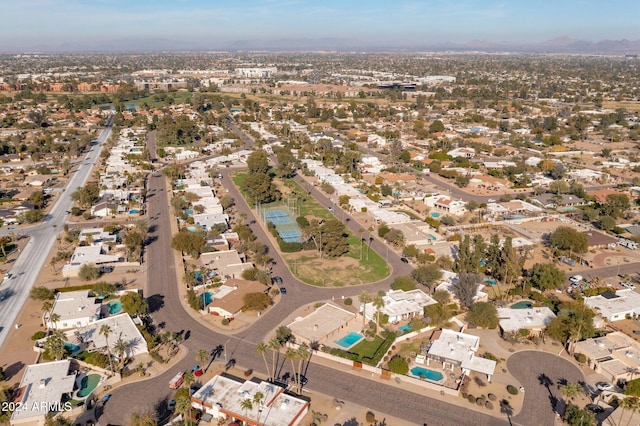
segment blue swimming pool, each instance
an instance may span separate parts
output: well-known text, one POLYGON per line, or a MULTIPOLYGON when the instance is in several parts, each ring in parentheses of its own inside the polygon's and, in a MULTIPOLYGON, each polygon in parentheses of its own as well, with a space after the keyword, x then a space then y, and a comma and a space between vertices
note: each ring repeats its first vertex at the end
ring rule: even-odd
POLYGON ((442 373, 425 368, 421 367, 414 367, 410 370, 411 374, 419 378, 434 381, 441 381, 444 377, 442 373))
POLYGON ((87 376, 83 377, 80 384, 80 388, 77 392, 77 396, 83 398, 88 396, 97 386, 100 382, 101 376, 98 374, 90 374, 87 376))
POLYGON ((213 294, 209 292, 204 292, 200 297, 203 299, 205 306, 212 302, 213 298, 213 294))
POLYGON ((359 341, 363 338, 363 335, 355 332, 352 332, 347 335, 336 341, 337 344, 345 348, 349 348, 350 347, 359 341))
POLYGON ((410 332, 412 329, 410 325, 411 324, 406 324, 401 326, 400 325, 399 330, 400 330, 404 332, 410 332))
POLYGON ((80 351, 80 346, 67 342, 64 343, 65 348, 66 348, 70 350, 72 354, 74 354, 80 351))
POLYGON ((527 301, 520 301, 510 306, 511 309, 529 309, 533 307, 533 305, 531 302, 527 301))
POLYGON ((494 285, 496 285, 497 281, 494 279, 493 279, 488 278, 483 280, 483 283, 493 286, 494 285))
POLYGON ((430 239, 428 240, 435 241, 437 240, 437 236, 436 238, 435 236, 431 234, 427 234, 427 237, 430 239))
POLYGON ((139 209, 130 209, 129 212, 129 214, 137 214, 139 213, 139 209))
POLYGON ((107 305, 109 309, 109 314, 112 315, 116 314, 122 311, 122 305, 120 301, 112 301, 107 304, 107 305))
POLYGON ((431 212, 430 214, 432 218, 438 218, 440 217, 440 213, 438 212, 431 212))

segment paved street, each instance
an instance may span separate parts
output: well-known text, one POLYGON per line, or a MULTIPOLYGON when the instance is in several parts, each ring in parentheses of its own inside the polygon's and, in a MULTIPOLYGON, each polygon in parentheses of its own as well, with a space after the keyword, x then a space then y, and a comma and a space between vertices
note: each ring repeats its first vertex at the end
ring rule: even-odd
POLYGON ((545 352, 535 351, 520 351, 510 356, 507 361, 507 367, 511 373, 525 389, 525 395, 523 407, 519 414, 514 418, 515 422, 527 425, 554 426, 556 416, 553 410, 557 400, 564 398, 559 388, 561 384, 572 383, 584 383, 584 377, 581 371, 569 361, 556 355, 545 352))
MULTIPOLYGON (((106 127, 98 138, 98 144, 91 146, 89 151, 82 160, 78 162, 77 170, 54 205, 41 223, 33 226, 14 230, 15 235, 23 234, 29 237, 29 241, 9 271, 15 278, 3 282, 0 288, 0 347, 8 336, 8 329, 14 326, 16 319, 26 300, 48 255, 54 244, 57 236, 62 230, 66 217, 73 204, 71 194, 79 187, 84 185, 92 172, 94 164, 98 161, 103 144, 111 134, 111 127, 106 127)), ((12 231, 5 227, 0 233, 5 235, 12 231)))

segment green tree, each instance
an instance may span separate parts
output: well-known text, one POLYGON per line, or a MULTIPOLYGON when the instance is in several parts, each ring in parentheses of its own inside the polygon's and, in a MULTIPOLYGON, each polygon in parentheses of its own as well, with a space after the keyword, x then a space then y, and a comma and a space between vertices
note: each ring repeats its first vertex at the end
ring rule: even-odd
POLYGON ((43 301, 52 300, 56 297, 54 291, 43 286, 37 286, 33 287, 30 293, 30 298, 43 301))
POLYGON ((62 359, 65 355, 66 351, 66 347, 64 346, 65 340, 64 334, 60 331, 56 331, 48 337, 45 341, 45 349, 49 356, 56 360, 62 359))
POLYGON ((398 355, 394 355, 391 359, 388 364, 389 370, 396 374, 400 374, 405 375, 409 372, 409 366, 406 360, 402 357, 398 355))
POLYGON ((499 321, 496 308, 491 302, 478 302, 471 305, 465 319, 468 323, 477 327, 492 329, 498 328, 499 321))
POLYGON ((132 316, 139 316, 147 314, 148 310, 148 304, 146 300, 139 293, 135 292, 127 292, 121 296, 120 299, 122 306, 122 310, 132 316))
POLYGON ((271 304, 271 300, 266 294, 259 292, 252 293, 248 293, 243 296, 244 305, 242 309, 245 311, 261 311, 266 309, 271 304))
POLYGON ((205 349, 199 349, 196 354, 196 360, 199 364, 200 365, 204 366, 204 371, 206 374, 207 367, 203 365, 209 360, 210 356, 209 352, 205 349))
POLYGON ((230 195, 226 194, 220 198, 220 203, 224 210, 226 210, 233 206, 235 204, 235 200, 230 195))
POLYGON ((61 415, 56 415, 56 413, 52 411, 45 414, 45 419, 44 426, 72 426, 73 422, 65 417, 61 415))
POLYGON ((188 425, 191 417, 191 413, 192 405, 190 397, 188 395, 186 396, 176 397, 176 404, 175 409, 177 413, 182 414, 183 419, 184 419, 184 425, 188 425))
POLYGON ((275 337, 277 341, 280 345, 280 347, 284 346, 285 344, 293 339, 293 335, 291 330, 288 327, 284 326, 279 326, 276 330, 276 335, 275 337))
POLYGON ((441 120, 434 120, 429 126, 429 131, 430 133, 434 133, 443 132, 445 129, 444 125, 441 120))
POLYGON ((247 164, 248 170, 250 174, 267 174, 269 166, 268 165, 268 159, 267 155, 264 150, 260 149, 255 149, 247 158, 247 164))
POLYGON ((575 342, 595 336, 595 330, 593 323, 594 312, 581 301, 563 302, 559 307, 557 317, 551 320, 546 329, 546 335, 556 340, 570 345, 575 342))
POLYGON ((358 297, 360 303, 362 307, 363 328, 365 323, 366 317, 366 305, 372 301, 372 297, 370 293, 369 293, 365 290, 360 293, 358 297))
POLYGON ((281 195, 277 188, 273 184, 270 176, 265 173, 255 173, 250 175, 244 180, 242 188, 246 193, 249 200, 254 202, 267 203, 280 199, 281 195))
POLYGON ((390 286, 392 290, 397 290, 410 291, 416 289, 416 283, 412 277, 406 276, 399 276, 394 279, 390 286))
POLYGON ((81 208, 89 208, 93 204, 99 200, 99 195, 100 189, 97 183, 90 182, 83 187, 79 187, 76 191, 72 193, 71 197, 73 201, 77 203, 81 208))
POLYGON ((103 298, 108 298, 117 291, 115 285, 105 282, 98 282, 92 286, 91 291, 95 296, 103 298))
POLYGON ((614 229, 616 225, 616 221, 614 217, 610 216, 606 215, 608 216, 604 216, 600 217, 598 224, 598 227, 603 230, 608 231, 614 229))
POLYGON ((135 412, 130 415, 129 425, 134 426, 157 426, 157 422, 153 414, 149 412, 145 412, 141 413, 139 412, 135 412))
POLYGON ((175 249, 184 253, 200 253, 206 242, 203 236, 199 233, 195 232, 191 232, 183 228, 176 234, 174 236, 171 243, 171 247, 175 249))
POLYGON ((573 228, 568 226, 560 226, 550 235, 549 243, 551 247, 561 250, 570 250, 577 253, 583 253, 587 251, 588 247, 588 241, 587 236, 577 231, 573 228))
POLYGON ((345 225, 336 219, 330 219, 321 223, 316 220, 312 220, 309 226, 302 231, 306 237, 312 240, 321 257, 325 256, 332 258, 341 256, 349 252, 348 235, 346 231, 345 225))
POLYGON ((606 202, 601 206, 601 211, 602 215, 608 215, 614 218, 623 217, 626 211, 628 211, 630 207, 630 203, 629 199, 626 195, 622 194, 608 194, 606 198, 606 202))
POLYGON ((569 383, 562 385, 560 389, 562 394, 569 400, 573 400, 577 396, 585 393, 584 387, 578 383, 569 383))
POLYGON ((433 263, 432 264, 422 265, 415 269, 412 273, 412 278, 417 282, 427 287, 431 291, 433 291, 437 282, 442 278, 443 272, 437 264, 433 263))
POLYGON ((551 263, 537 263, 533 265, 531 272, 530 282, 532 286, 544 291, 553 289, 559 287, 564 282, 566 278, 563 272, 557 268, 555 264, 551 263))
POLYGON ((595 426, 599 423, 595 420, 594 414, 585 409, 582 409, 577 406, 570 403, 566 406, 563 418, 566 423, 571 426, 595 426))
POLYGON ((268 379, 270 380, 272 379, 272 375, 269 368, 266 357, 266 352, 268 349, 268 345, 263 342, 259 342, 256 347, 256 352, 262 356, 264 361, 267 373, 268 379))
POLYGON ((372 299, 373 306, 376 310, 376 334, 380 333, 379 332, 380 320, 380 315, 381 309, 385 306, 385 302, 383 296, 384 295, 378 294, 372 299))
POLYGON ((96 280, 100 275, 98 268, 93 264, 85 264, 81 266, 81 267, 78 273, 78 277, 84 281, 89 281, 96 280))

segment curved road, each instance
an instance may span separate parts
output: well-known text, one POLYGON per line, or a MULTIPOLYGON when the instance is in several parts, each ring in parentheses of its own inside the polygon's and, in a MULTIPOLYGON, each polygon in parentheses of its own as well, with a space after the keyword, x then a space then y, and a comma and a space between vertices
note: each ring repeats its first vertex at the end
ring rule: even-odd
MULTIPOLYGON (((165 322, 169 330, 181 330, 190 337, 183 342, 189 353, 182 361, 156 378, 126 385, 114 391, 99 420, 101 424, 126 424, 130 413, 147 409, 155 409, 159 417, 163 415, 164 407, 171 394, 168 383, 175 372, 189 370, 194 365, 196 352, 202 348, 212 351, 220 345, 226 346, 228 359, 246 368, 251 368, 260 373, 265 374, 262 357, 256 353, 255 347, 295 309, 304 304, 346 294, 356 294, 364 288, 370 289, 387 288, 392 276, 379 283, 359 287, 329 289, 313 287, 300 282, 293 277, 270 243, 261 227, 255 223, 251 225, 257 237, 269 247, 270 253, 277 261, 274 272, 280 275, 286 283, 288 292, 281 301, 249 328, 234 335, 226 335, 212 331, 191 317, 180 302, 172 251, 170 244, 171 236, 165 178, 158 173, 149 178, 149 196, 150 242, 147 248, 147 260, 150 265, 167 265, 167 267, 149 267, 149 281, 147 294, 155 323, 165 322)), ((312 362, 306 374, 309 379, 308 390, 324 393, 374 409, 386 414, 396 416, 414 424, 445 425, 504 425, 503 420, 410 392, 372 380, 316 364, 312 362)), ((248 212, 248 217, 252 217, 250 210, 235 187, 227 183, 231 194, 235 199, 239 212, 248 212)), ((227 171, 223 179, 229 179, 227 171)))

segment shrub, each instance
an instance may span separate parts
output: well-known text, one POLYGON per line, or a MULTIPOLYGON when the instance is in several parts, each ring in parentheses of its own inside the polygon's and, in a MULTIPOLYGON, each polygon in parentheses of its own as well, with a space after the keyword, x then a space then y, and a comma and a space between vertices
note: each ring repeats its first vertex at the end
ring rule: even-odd
POLYGON ((518 394, 518 390, 515 386, 511 385, 508 385, 507 388, 507 392, 512 395, 516 395, 518 394))
POLYGON ((344 304, 347 306, 351 306, 353 302, 354 301, 350 298, 346 298, 344 301, 344 304))
POLYGON ((366 416, 366 421, 369 423, 374 423, 375 421, 375 414, 371 411, 367 411, 366 416))
POLYGON ((224 324, 225 326, 229 324, 230 322, 231 321, 227 318, 223 318, 221 322, 223 326, 224 324))
POLYGON ((486 401, 484 397, 478 397, 475 402, 476 402, 476 405, 480 406, 484 405, 486 401))
POLYGON ((488 395, 488 399, 491 401, 496 401, 497 399, 496 395, 492 393, 489 393, 488 395))
POLYGON ((469 403, 475 403, 476 399, 475 396, 474 396, 470 394, 470 395, 467 396, 467 399, 469 403))
POLYGON ((38 331, 32 335, 31 340, 34 341, 41 339, 45 337, 46 337, 46 332, 42 331, 38 331))
POLYGON ((493 406, 492 402, 488 401, 485 402, 485 407, 490 410, 494 409, 493 408, 493 406))
POLYGON ((388 365, 390 370, 394 373, 406 375, 409 371, 409 367, 407 361, 403 357, 396 355, 390 360, 388 365))
POLYGON ((581 353, 577 353, 574 355, 577 362, 578 361, 580 363, 585 363, 587 362, 587 358, 585 354, 581 353))

